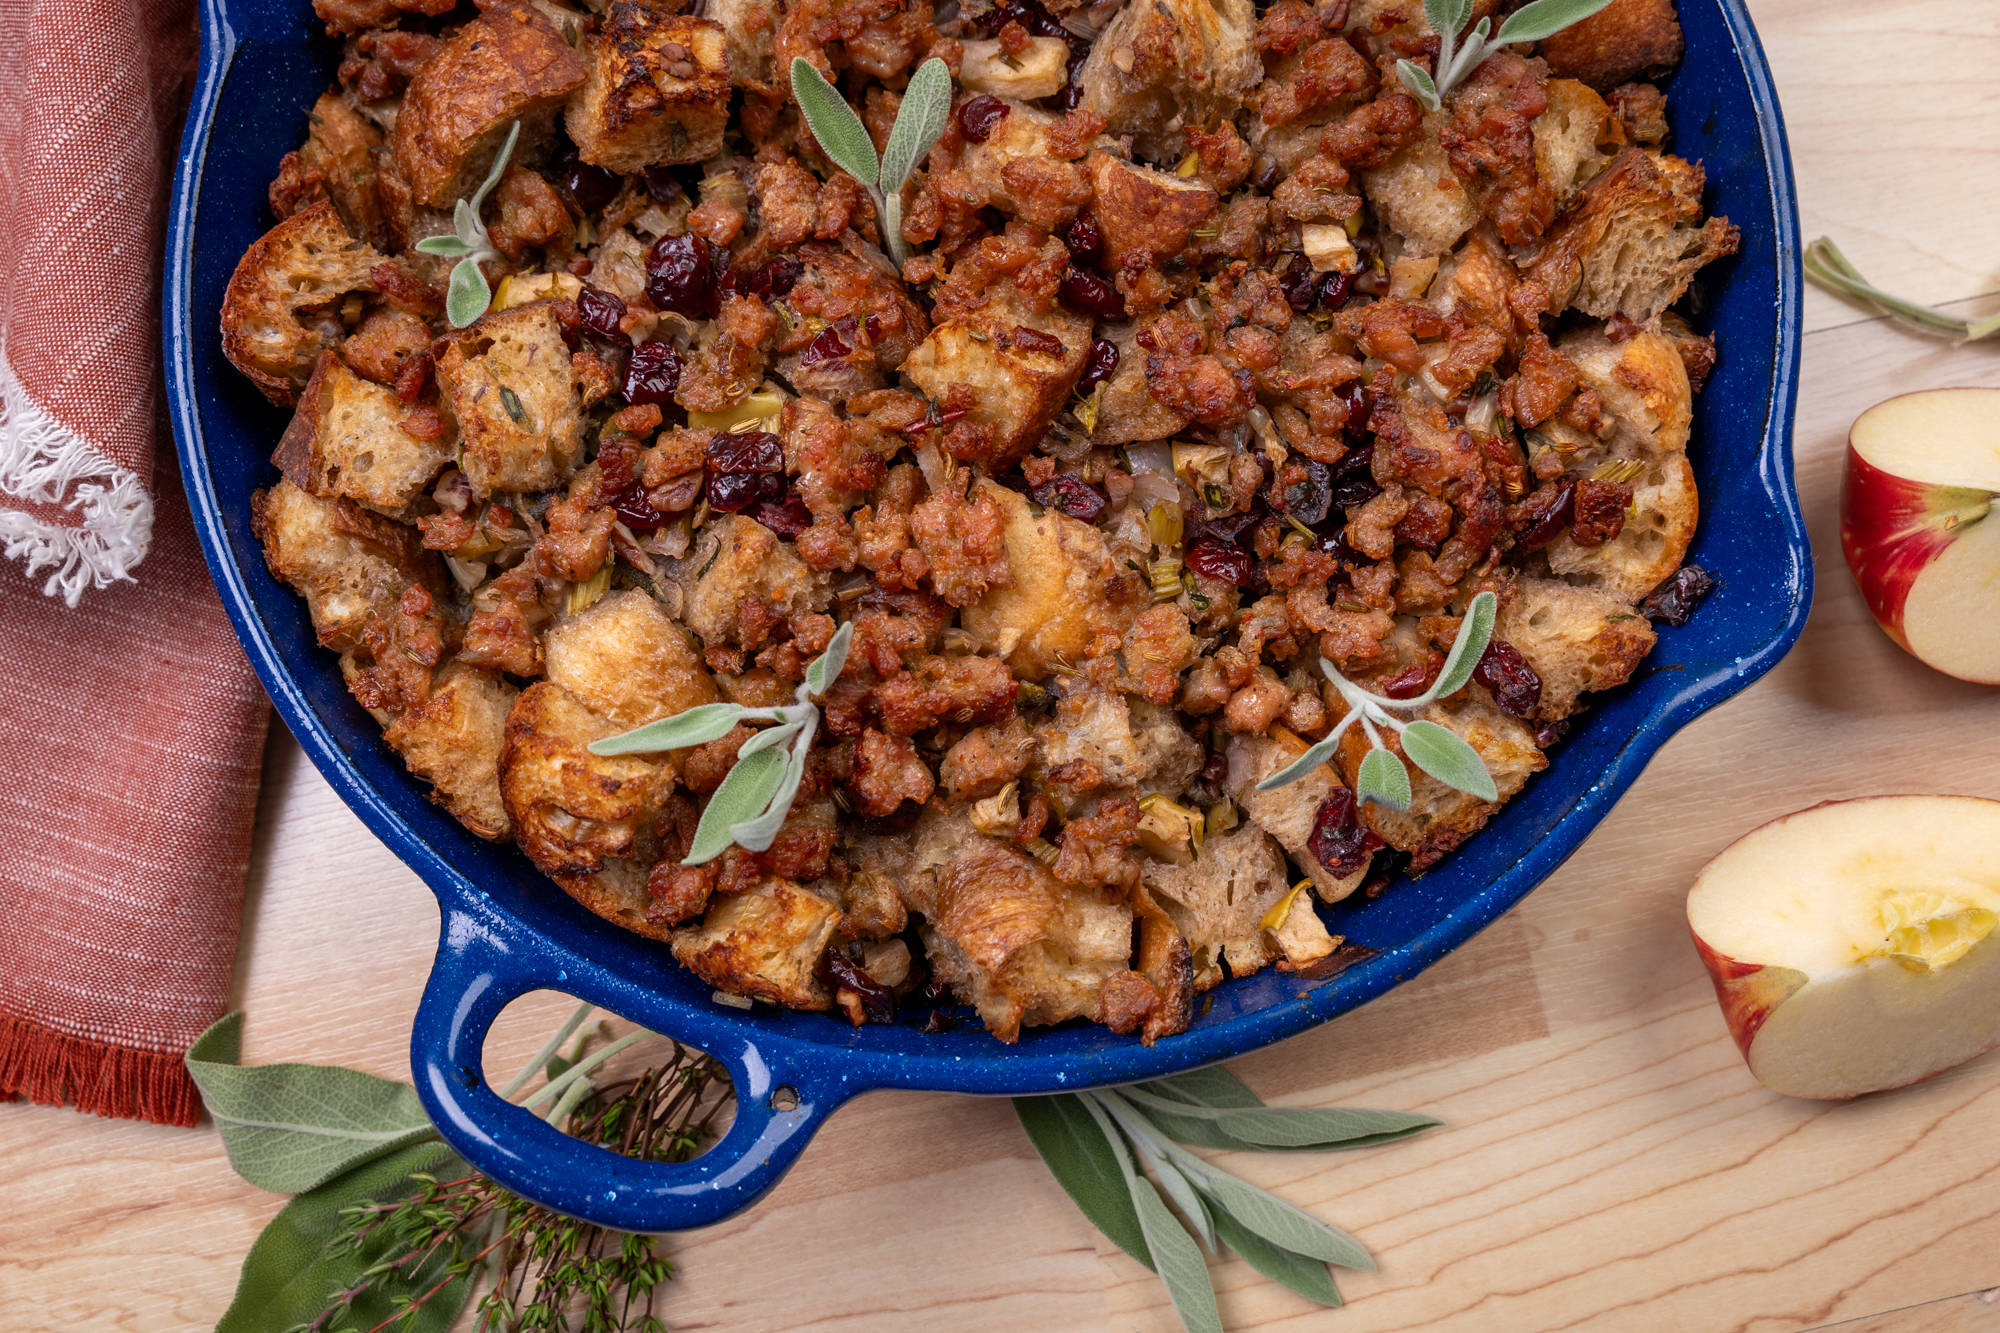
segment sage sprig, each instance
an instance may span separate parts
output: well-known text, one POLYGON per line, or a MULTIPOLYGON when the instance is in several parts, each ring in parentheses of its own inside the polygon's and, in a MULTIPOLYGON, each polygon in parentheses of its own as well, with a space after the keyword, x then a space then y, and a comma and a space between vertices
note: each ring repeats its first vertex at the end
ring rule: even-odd
POLYGON ((1365 1147, 1396 1141, 1440 1124, 1432 1117, 1393 1111, 1267 1107, 1242 1081, 1218 1066, 1160 1080, 1102 1091, 1014 1099, 1018 1118, 1054 1176, 1091 1223, 1133 1258, 1158 1273, 1189 1333, 1222 1333, 1203 1248, 1214 1254, 1225 1244, 1264 1276, 1325 1306, 1342 1303, 1328 1266, 1373 1269, 1373 1259, 1353 1236, 1179 1146, 1256 1151, 1321 1151, 1365 1147))
POLYGON ((494 246, 479 213, 487 196, 500 179, 518 141, 520 126, 518 121, 513 124, 483 183, 469 200, 459 199, 454 212, 454 235, 431 236, 418 241, 414 247, 421 252, 460 260, 451 271, 446 302, 447 318, 453 327, 465 327, 484 314, 491 304, 492 292, 479 264, 504 258, 494 246))
POLYGON ((1347 712, 1334 729, 1291 764, 1257 784, 1260 792, 1290 785, 1333 757, 1350 727, 1358 723, 1372 745, 1357 774, 1355 799, 1401 812, 1408 809, 1413 794, 1407 769, 1385 745, 1378 727, 1397 732, 1405 756, 1427 774, 1450 787, 1489 802, 1499 800, 1493 778, 1477 751, 1449 729, 1428 720, 1403 721, 1392 711, 1418 711, 1466 686, 1490 642, 1497 613, 1497 597, 1484 591, 1472 600, 1437 681, 1420 695, 1402 701, 1374 694, 1347 680, 1327 658, 1320 665, 1347 705, 1347 712))
POLYGON ((770 848, 796 797, 821 716, 812 699, 822 696, 843 670, 852 636, 852 622, 838 627, 825 650, 808 665, 792 705, 754 708, 729 702, 703 705, 590 744, 589 752, 604 756, 680 749, 719 740, 744 720, 773 722, 738 747, 736 763, 709 799, 682 865, 700 866, 720 855, 732 843, 758 853, 770 848))
POLYGON ((900 267, 911 253, 901 234, 901 190, 911 174, 945 130, 952 104, 952 79, 945 62, 935 57, 922 62, 905 88, 896 120, 879 158, 865 125, 849 104, 805 57, 795 57, 790 70, 791 86, 806 125, 828 158, 863 184, 873 197, 887 251, 900 267))
POLYGON ((1981 320, 1970 320, 1890 294, 1870 284, 1829 238, 1821 237, 1812 242, 1803 253, 1803 265, 1806 275, 1824 287, 1871 304, 1886 314, 1900 318, 1926 331, 1953 337, 1961 343, 1984 339, 2000 331, 2000 313, 1981 320))
POLYGON ((1611 0, 1534 0, 1507 17, 1496 35, 1489 37, 1491 18, 1482 18, 1469 35, 1462 31, 1473 10, 1473 0, 1423 0, 1426 18, 1441 40, 1435 78, 1409 59, 1398 60, 1398 74, 1405 87, 1431 112, 1440 109, 1443 97, 1494 53, 1509 44, 1542 40, 1604 9, 1611 0))

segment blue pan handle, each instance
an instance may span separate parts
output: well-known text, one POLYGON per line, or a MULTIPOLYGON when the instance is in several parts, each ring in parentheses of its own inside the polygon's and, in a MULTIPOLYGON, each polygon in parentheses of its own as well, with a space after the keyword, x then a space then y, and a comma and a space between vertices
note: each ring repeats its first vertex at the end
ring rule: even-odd
POLYGON ((778 1181, 828 1114, 855 1090, 838 1077, 822 1082, 806 1071, 776 1068, 755 1043, 720 1029, 669 1034, 707 1051, 728 1067, 736 1098, 734 1124, 702 1157, 680 1164, 636 1160, 566 1135, 534 1114, 502 1099, 489 1084, 481 1064, 487 1030, 510 1001, 540 988, 565 991, 615 1012, 620 995, 593 993, 602 974, 579 958, 574 969, 517 933, 505 916, 441 896, 444 919, 439 950, 416 1016, 412 1036, 412 1064, 418 1093, 445 1142, 483 1173, 518 1194, 588 1222, 625 1231, 651 1233, 707 1226, 751 1205, 778 1181), (795 1091, 797 1104, 782 1112, 771 1104, 781 1087, 795 1091))

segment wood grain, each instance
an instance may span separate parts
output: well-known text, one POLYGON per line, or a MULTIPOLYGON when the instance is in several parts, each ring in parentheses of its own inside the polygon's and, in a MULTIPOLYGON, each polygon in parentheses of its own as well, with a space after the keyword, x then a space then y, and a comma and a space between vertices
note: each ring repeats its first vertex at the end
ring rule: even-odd
MULTIPOLYGON (((2000 347, 1944 348, 1812 292, 1795 452, 1818 562, 1819 594, 1803 641, 1769 677, 1678 735, 1577 855, 1516 911, 1421 978, 1357 1012, 1235 1065, 1266 1096, 1296 1104, 1389 1106, 1434 1112, 1447 1129, 1368 1154, 1236 1158, 1229 1166, 1358 1233, 1379 1256, 1380 1272, 1342 1276, 1349 1307, 1328 1313, 1265 1283, 1232 1258, 1214 1267, 1230 1329, 1788 1333, 2000 1333, 2000 1060, 1988 1057, 1914 1089, 1838 1107, 1776 1098, 1749 1078, 1726 1035, 1684 931, 1681 897, 1700 863, 1761 820, 1821 799, 1904 790, 2000 794, 2000 693, 1947 680, 1910 660, 1875 630, 1841 564, 1831 523, 1843 432, 1862 407, 1891 393, 1935 383, 2000 383, 2000 347)), ((841 1110, 769 1199, 743 1218, 667 1242, 682 1271, 663 1314, 675 1329, 905 1333, 938 1329, 1164 1333, 1178 1327, 1153 1277, 1094 1234, 1039 1165, 1005 1102, 884 1092, 841 1110)), ((1758 0, 1752 5, 1786 105, 1807 234, 1833 233, 1864 270, 1935 302, 1995 290, 2000 133, 1986 74, 2000 56, 2000 8, 1982 0, 1758 0)), ((12 1330, 209 1328, 228 1303, 242 1254, 280 1203, 231 1175, 212 1129, 167 1130, 0 1105, 0 1326, 12 1330)), ((436 937, 437 910, 419 881, 362 830, 280 732, 271 743, 237 988, 248 1060, 315 1059, 406 1078, 408 1025, 436 937)), ((508 1010, 488 1052, 496 1069, 525 1058, 568 1002, 539 994, 508 1010)))

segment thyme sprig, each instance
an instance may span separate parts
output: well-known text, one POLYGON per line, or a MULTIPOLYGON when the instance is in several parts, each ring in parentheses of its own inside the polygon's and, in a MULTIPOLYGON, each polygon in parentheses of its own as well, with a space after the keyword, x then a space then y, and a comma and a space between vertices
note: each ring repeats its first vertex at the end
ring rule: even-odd
POLYGON ((1348 707, 1345 715, 1331 732, 1292 763, 1258 784, 1259 792, 1290 785, 1335 755, 1347 730, 1358 723, 1371 744, 1354 784, 1356 800, 1398 811, 1407 810, 1413 796, 1407 768, 1386 745, 1378 727, 1397 733, 1405 756, 1427 774, 1446 785, 1491 803, 1499 798, 1493 778, 1477 751, 1449 729, 1428 720, 1403 721, 1393 713, 1418 711, 1466 686, 1490 642, 1497 613, 1497 597, 1484 591, 1472 600, 1438 678, 1425 692, 1408 699, 1392 699, 1366 691, 1343 676, 1327 658, 1320 665, 1348 707))
POLYGON ((1398 60, 1397 71, 1404 86, 1430 111, 1440 110, 1443 97, 1494 53, 1509 44, 1542 40, 1604 9, 1611 0, 1535 0, 1506 17, 1497 34, 1489 38, 1491 18, 1482 18, 1470 34, 1462 32, 1472 12, 1474 0, 1424 0, 1425 16, 1442 45, 1435 64, 1436 78, 1408 59, 1398 60))
POLYGON ((727 735, 742 721, 764 721, 774 724, 744 741, 737 751, 737 761, 709 799, 682 865, 699 866, 718 856, 732 843, 758 853, 770 848, 797 795, 821 717, 814 701, 841 675, 853 633, 851 621, 835 631, 825 650, 808 665, 792 705, 753 707, 731 703, 705 704, 589 745, 590 753, 604 756, 665 751, 709 743, 727 735))
POLYGON ((1803 253, 1803 267, 1806 275, 1824 287, 1871 304, 1884 313, 1904 320, 1925 331, 1953 337, 1960 343, 1981 340, 2000 331, 2000 314, 1978 320, 1970 320, 1896 296, 1870 284, 1829 238, 1821 237, 1812 242, 1803 253))
POLYGON ((486 198, 502 176, 519 139, 520 123, 514 122, 485 179, 470 199, 459 199, 454 212, 454 235, 429 236, 417 242, 415 248, 424 253, 460 260, 451 270, 446 303, 447 318, 453 327, 465 327, 484 314, 491 304, 492 292, 479 264, 502 260, 479 214, 486 198))
POLYGON ((952 104, 952 78, 944 61, 934 57, 921 63, 905 88, 895 123, 879 157, 866 127, 848 103, 805 57, 794 57, 790 72, 791 88, 809 130, 829 159, 868 188, 875 205, 886 250, 899 267, 912 253, 901 235, 901 190, 911 174, 945 130, 952 104))

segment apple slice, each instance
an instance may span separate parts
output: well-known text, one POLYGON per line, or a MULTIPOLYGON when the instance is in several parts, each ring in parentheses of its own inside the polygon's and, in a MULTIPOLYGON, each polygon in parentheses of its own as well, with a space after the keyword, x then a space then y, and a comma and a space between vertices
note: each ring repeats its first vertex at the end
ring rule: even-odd
POLYGON ((1917 392, 1889 399, 1863 412, 1851 429, 1841 496, 1842 551, 1876 621, 1900 645, 1930 666, 1969 681, 2000 685, 2000 521, 1985 521, 2000 487, 2000 388, 1955 388, 1917 392))
POLYGON ((1825 803, 1765 824, 1727 847, 1701 870, 1687 898, 1688 921, 1732 1034, 1756 1078, 1780 1093, 1806 1098, 1840 1099, 1920 1081, 2000 1045, 2000 801, 1956 796, 1888 796, 1825 803))

